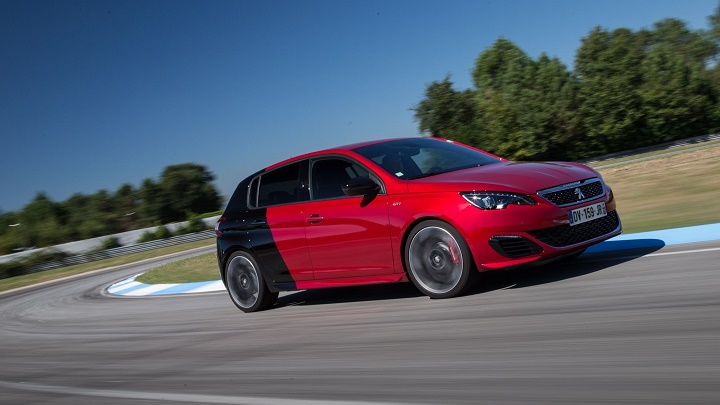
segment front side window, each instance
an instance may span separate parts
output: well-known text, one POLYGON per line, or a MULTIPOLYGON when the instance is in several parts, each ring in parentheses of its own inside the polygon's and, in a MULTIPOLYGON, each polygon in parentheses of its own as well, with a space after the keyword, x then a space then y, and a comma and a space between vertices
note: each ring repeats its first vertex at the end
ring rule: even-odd
POLYGON ((366 169, 358 164, 344 159, 334 158, 318 159, 313 162, 311 175, 312 193, 313 200, 343 197, 345 196, 342 190, 342 186, 352 179, 361 176, 370 176, 370 172, 366 169))
POLYGON ((300 172, 301 162, 297 162, 289 165, 278 168, 263 174, 254 180, 250 188, 250 206, 263 207, 301 201, 299 197, 301 192, 300 183, 300 172), (257 190, 257 200, 254 199, 254 190, 257 190), (254 200, 257 203, 253 204, 254 200))

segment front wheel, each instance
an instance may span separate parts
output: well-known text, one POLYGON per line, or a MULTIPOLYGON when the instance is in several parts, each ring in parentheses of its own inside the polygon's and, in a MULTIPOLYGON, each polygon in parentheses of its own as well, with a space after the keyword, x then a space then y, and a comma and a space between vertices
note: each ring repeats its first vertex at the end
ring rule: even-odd
POLYGON ((471 254, 465 241, 456 229, 442 221, 433 220, 423 222, 414 227, 409 235, 405 250, 405 260, 408 276, 420 291, 433 298, 448 298, 458 296, 473 286, 477 278, 478 273, 474 266, 471 254))
POLYGON ((251 312, 260 311, 268 308, 276 302, 278 296, 277 292, 270 292, 261 273, 260 273, 256 262, 252 255, 244 252, 234 252, 227 261, 225 270, 227 287, 230 296, 234 304, 244 312, 251 312))

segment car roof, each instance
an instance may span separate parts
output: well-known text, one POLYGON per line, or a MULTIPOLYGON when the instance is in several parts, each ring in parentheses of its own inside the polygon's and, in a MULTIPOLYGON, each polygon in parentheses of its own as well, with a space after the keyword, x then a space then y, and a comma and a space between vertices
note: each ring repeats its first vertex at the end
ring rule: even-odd
MULTIPOLYGON (((265 170, 270 170, 292 162, 312 157, 336 153, 339 154, 347 154, 345 153, 360 147, 384 143, 396 141, 407 140, 422 139, 426 137, 404 137, 402 138, 394 138, 375 140, 339 146, 307 153, 289 158, 269 166, 265 170)), ((430 138, 441 140, 440 138, 430 138)))

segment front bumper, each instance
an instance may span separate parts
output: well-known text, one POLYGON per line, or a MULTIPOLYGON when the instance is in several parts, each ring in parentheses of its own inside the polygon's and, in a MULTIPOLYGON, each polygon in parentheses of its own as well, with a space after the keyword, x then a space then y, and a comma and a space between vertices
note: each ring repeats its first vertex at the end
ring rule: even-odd
POLYGON ((618 235, 623 231, 615 203, 611 194, 592 202, 580 204, 575 206, 559 208, 549 203, 542 202, 532 206, 511 206, 504 210, 483 211, 470 206, 455 218, 456 225, 464 235, 473 255, 477 266, 480 271, 503 268, 544 261, 565 256, 618 235), (595 203, 604 200, 608 212, 607 216, 573 226, 569 225, 567 214, 569 210, 595 203))

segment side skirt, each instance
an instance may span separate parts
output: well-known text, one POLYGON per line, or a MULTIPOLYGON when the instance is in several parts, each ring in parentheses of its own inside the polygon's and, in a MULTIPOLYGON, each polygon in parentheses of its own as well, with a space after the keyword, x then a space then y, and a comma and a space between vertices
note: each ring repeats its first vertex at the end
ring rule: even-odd
POLYGON ((317 280, 299 281, 295 283, 275 283, 271 286, 275 289, 282 291, 288 291, 309 289, 326 288, 352 286, 392 283, 408 281, 404 273, 402 274, 394 274, 374 276, 369 276, 346 278, 317 280))

